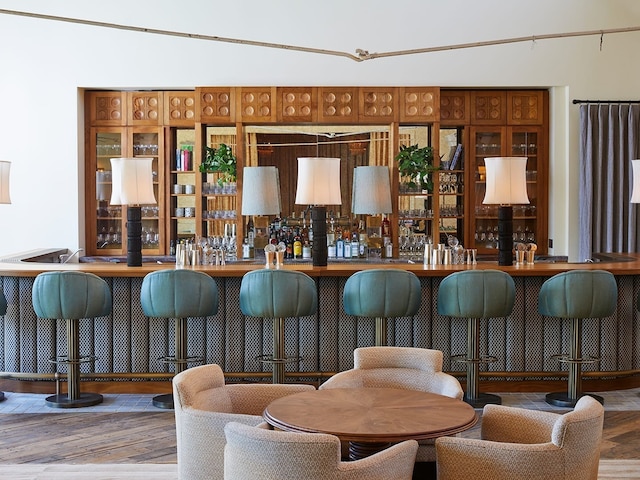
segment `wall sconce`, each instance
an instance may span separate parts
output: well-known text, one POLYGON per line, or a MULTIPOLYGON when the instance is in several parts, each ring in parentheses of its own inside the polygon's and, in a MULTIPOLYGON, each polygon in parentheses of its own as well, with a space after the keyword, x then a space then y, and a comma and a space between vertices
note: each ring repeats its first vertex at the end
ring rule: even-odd
POLYGON ((141 236, 142 232, 141 211, 140 205, 157 203, 154 193, 152 167, 153 158, 110 158, 112 169, 112 192, 110 205, 127 205, 127 266, 142 266, 142 241, 141 236))
POLYGON ((328 253, 327 249, 326 228, 326 205, 341 205, 340 174, 340 158, 298 157, 298 168, 297 187, 295 204, 311 205, 311 218, 314 235, 312 251, 313 266, 326 266, 328 253))
POLYGON ((499 204, 498 217, 498 236, 499 246, 498 265, 509 266, 513 264, 513 204, 529 204, 526 181, 526 167, 527 157, 492 157, 484 159, 486 168, 486 188, 483 204, 499 204))

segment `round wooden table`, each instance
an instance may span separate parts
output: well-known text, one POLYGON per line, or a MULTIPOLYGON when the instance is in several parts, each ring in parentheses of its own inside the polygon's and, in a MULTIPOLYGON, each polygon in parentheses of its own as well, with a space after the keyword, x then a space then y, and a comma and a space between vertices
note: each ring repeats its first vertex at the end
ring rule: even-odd
POLYGON ((304 392, 283 397, 270 403, 264 411, 263 417, 271 426, 287 431, 296 432, 329 433, 349 442, 349 457, 353 460, 363 458, 399 442, 410 439, 421 440, 456 434, 470 428, 477 423, 477 415, 471 406, 459 400, 437 394, 410 390, 387 388, 342 389, 338 388, 304 392))

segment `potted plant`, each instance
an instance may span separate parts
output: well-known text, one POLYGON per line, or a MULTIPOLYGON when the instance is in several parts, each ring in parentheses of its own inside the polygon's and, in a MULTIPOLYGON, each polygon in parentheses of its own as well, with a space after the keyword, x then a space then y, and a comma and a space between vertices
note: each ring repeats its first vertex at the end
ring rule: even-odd
POLYGON ((205 146, 205 152, 204 161, 200 164, 199 169, 202 173, 211 172, 217 172, 222 174, 218 180, 218 184, 221 185, 226 182, 232 182, 236 180, 237 172, 237 163, 236 158, 232 151, 231 147, 223 143, 221 143, 218 149, 205 146))
POLYGON ((433 192, 433 180, 431 174, 441 168, 434 165, 433 147, 419 147, 417 144, 408 146, 400 146, 400 152, 395 156, 398 166, 399 172, 401 179, 412 192, 418 189, 426 190, 428 194, 433 192))

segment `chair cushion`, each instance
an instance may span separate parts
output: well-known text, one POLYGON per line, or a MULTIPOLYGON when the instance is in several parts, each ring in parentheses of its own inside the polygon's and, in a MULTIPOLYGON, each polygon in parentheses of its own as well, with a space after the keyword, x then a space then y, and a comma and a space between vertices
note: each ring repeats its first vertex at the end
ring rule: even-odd
POLYGON ((449 275, 442 280, 438 289, 437 310, 438 314, 461 318, 488 318, 505 317, 511 314, 515 299, 515 285, 511 276, 501 270, 473 270, 457 272, 449 275))
POLYGON ((420 307, 421 297, 420 281, 414 273, 397 269, 373 269, 356 272, 346 280, 343 295, 344 312, 350 315, 365 317, 405 317, 415 315, 420 307))
POLYGON ((249 316, 268 318, 277 318, 307 316, 314 314, 317 310, 317 290, 315 282, 307 275, 301 272, 290 270, 279 270, 263 269, 249 272, 243 276, 240 291, 240 308, 243 314, 249 316))
POLYGON ((564 318, 600 318, 612 315, 616 309, 618 292, 615 277, 610 272, 602 270, 581 271, 575 270, 558 274, 546 280, 540 290, 538 300, 538 310, 543 315, 564 318))
POLYGON ((102 278, 90 273, 67 271, 63 272, 47 272, 39 274, 35 279, 32 291, 32 301, 37 317, 51 319, 76 319, 100 317, 111 313, 112 305, 112 296, 108 285, 102 278))
POLYGON ((161 270, 147 274, 143 280, 140 297, 143 311, 148 317, 171 318, 200 317, 211 316, 217 314, 219 301, 217 283, 208 275, 200 271, 177 269, 179 270, 161 270))

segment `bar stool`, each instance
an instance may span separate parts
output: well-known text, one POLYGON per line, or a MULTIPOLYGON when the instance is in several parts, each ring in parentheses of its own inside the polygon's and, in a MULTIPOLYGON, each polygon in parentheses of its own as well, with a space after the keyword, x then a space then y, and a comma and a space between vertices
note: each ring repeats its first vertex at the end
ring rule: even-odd
MULTIPOLYGON (((7 304, 6 299, 3 292, 1 290, 0 293, 0 315, 4 316, 6 314, 7 308, 7 304)), ((0 402, 4 400, 6 398, 3 392, 0 391, 0 402)))
POLYGON ((346 281, 343 293, 343 300, 344 310, 346 314, 360 317, 375 318, 375 346, 387 346, 387 318, 415 316, 420 306, 421 300, 421 292, 420 281, 413 272, 397 269, 372 269, 357 272, 350 276, 346 281))
POLYGON ((92 406, 101 403, 103 399, 102 394, 80 393, 80 363, 95 362, 94 355, 81 355, 79 351, 79 320, 110 315, 112 308, 111 291, 104 280, 90 273, 66 271, 63 272, 47 272, 39 274, 35 279, 32 290, 33 307, 37 316, 44 319, 63 319, 66 323, 66 332, 67 354, 49 359, 53 363, 67 365, 67 376, 68 392, 67 396, 57 393, 45 399, 47 406, 59 408, 72 408, 92 406))
POLYGON ((314 314, 317 310, 317 291, 315 282, 307 275, 301 272, 289 270, 265 269, 248 272, 243 276, 240 289, 240 309, 244 315, 256 317, 269 318, 273 320, 273 354, 258 357, 263 363, 272 363, 272 383, 284 383, 285 377, 285 363, 299 361, 299 357, 287 357, 285 351, 285 318, 306 316, 314 314))
MULTIPOLYGON (((615 278, 610 272, 600 270, 562 272, 546 280, 540 290, 538 300, 538 309, 540 314, 546 316, 570 319, 570 347, 569 354, 562 354, 553 356, 561 362, 568 363, 568 391, 550 393, 546 394, 546 402, 553 405, 564 407, 574 407, 581 396, 586 395, 582 391, 582 384, 581 365, 585 363, 597 363, 600 358, 582 355, 582 325, 583 319, 608 317, 616 311, 618 290, 615 278)), ((602 397, 593 394, 589 394, 601 403, 603 403, 602 397)))
MULTIPOLYGON (((174 364, 175 375, 188 368, 188 363, 204 362, 204 357, 189 356, 187 352, 187 323, 188 317, 207 317, 217 314, 219 301, 218 291, 216 282, 208 275, 202 272, 191 270, 176 269, 178 270, 161 270, 149 273, 143 279, 140 296, 143 312, 149 317, 174 319, 174 355, 159 357, 160 362, 174 364)), ((155 407, 173 409, 173 393, 154 396, 152 402, 155 407)))
POLYGON ((479 392, 479 364, 497 361, 494 356, 486 355, 480 355, 480 319, 506 317, 511 314, 515 300, 515 285, 511 276, 500 270, 469 270, 453 273, 443 279, 438 290, 437 308, 438 314, 459 318, 467 318, 467 349, 466 354, 453 356, 454 361, 466 363, 467 369, 466 388, 464 400, 475 408, 481 408, 487 404, 501 404, 501 398, 497 395, 479 392))

